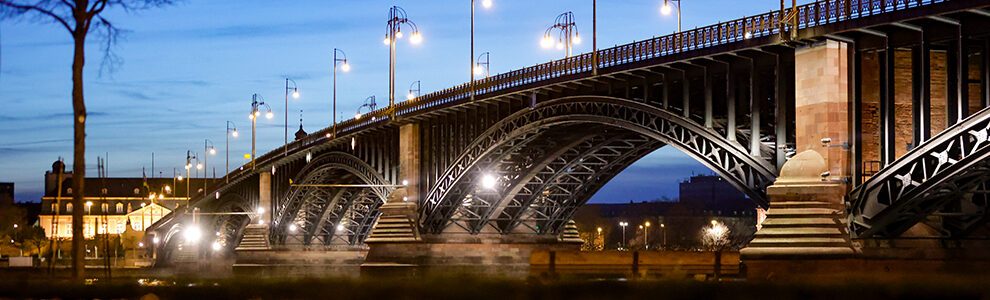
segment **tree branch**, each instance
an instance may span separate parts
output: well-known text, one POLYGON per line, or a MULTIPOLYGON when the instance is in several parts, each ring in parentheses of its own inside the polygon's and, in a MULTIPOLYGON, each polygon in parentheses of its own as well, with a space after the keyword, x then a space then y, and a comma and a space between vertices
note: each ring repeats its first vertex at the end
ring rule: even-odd
MULTIPOLYGON (((71 33, 75 30, 63 19, 63 17, 59 16, 52 11, 39 7, 35 5, 27 5, 17 4, 7 0, 0 0, 0 5, 9 7, 18 10, 22 13, 30 11, 34 11, 39 13, 45 15, 49 16, 55 20, 71 33)), ((65 1, 63 0, 63 4, 65 1)))

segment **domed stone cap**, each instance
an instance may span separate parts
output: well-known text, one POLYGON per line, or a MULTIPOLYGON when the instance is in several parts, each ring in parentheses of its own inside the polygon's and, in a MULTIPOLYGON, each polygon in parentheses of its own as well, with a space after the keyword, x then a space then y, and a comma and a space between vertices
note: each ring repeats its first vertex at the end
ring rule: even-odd
POLYGON ((825 160, 819 153, 813 150, 806 150, 794 156, 784 164, 776 181, 775 184, 821 183, 821 174, 827 171, 825 160))

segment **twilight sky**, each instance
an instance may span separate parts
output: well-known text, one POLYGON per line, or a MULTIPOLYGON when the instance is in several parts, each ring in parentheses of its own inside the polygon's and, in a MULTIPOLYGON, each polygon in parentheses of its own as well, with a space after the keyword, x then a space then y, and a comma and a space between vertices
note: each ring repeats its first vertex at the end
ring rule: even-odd
MULTIPOLYGON (((186 149, 203 154, 205 138, 216 144, 218 155, 209 157, 209 169, 215 168, 219 177, 223 174, 225 120, 233 121, 243 135, 230 141, 231 169, 244 163, 243 155, 250 152, 250 95, 260 93, 271 106, 277 117, 258 121, 259 156, 283 144, 284 77, 296 80, 302 97, 289 100, 289 137, 298 128, 299 110, 303 109, 305 131, 312 132, 330 125, 331 60, 334 47, 345 51, 352 70, 337 75, 338 114, 351 117, 365 98, 374 94, 380 105, 387 103, 388 47, 382 43, 388 9, 392 4, 403 7, 422 32, 423 43, 413 46, 404 39, 397 45, 397 98, 402 98, 412 81, 421 80, 423 94, 469 81, 470 1, 456 1, 294 1, 185 1, 175 6, 127 14, 117 9, 103 14, 128 32, 114 49, 124 61, 114 73, 99 75, 100 41, 95 34, 88 40, 85 91, 88 112, 87 173, 96 175, 96 157, 108 154, 110 177, 139 177, 144 166, 151 177, 151 155, 155 153, 156 175, 170 176, 184 164, 186 149)), ((40 201, 44 173, 60 155, 71 168, 72 143, 71 104, 71 38, 56 24, 3 20, 0 28, 0 181, 16 182, 16 201, 40 201)), ((494 0, 494 6, 487 10, 478 5, 476 16, 476 54, 490 51, 492 75, 562 58, 562 50, 540 48, 539 39, 558 14, 573 10, 584 43, 576 46, 575 54, 591 51, 592 1, 548 1, 494 0)), ((632 165, 594 196, 593 202, 625 202, 677 196, 677 183, 694 173, 711 173, 705 167, 671 147, 662 148, 632 165)), ((676 28, 676 17, 659 14, 663 0, 603 0, 598 3, 598 46, 603 48, 672 33, 676 28)), ((769 11, 780 6, 777 1, 697 0, 683 2, 683 28, 687 29, 769 11)))

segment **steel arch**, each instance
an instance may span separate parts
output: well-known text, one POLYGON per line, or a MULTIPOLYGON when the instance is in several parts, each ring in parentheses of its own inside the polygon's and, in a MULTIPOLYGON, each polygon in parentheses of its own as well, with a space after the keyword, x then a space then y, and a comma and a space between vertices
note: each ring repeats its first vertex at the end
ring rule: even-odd
MULTIPOLYGON (((287 232, 291 224, 296 224, 303 232, 302 244, 309 245, 315 239, 319 239, 325 244, 329 244, 333 237, 333 229, 327 234, 323 227, 328 223, 334 227, 338 224, 334 221, 328 222, 327 218, 346 213, 350 206, 346 206, 344 211, 333 211, 340 208, 341 196, 349 192, 353 188, 337 188, 306 186, 293 186, 287 191, 286 195, 280 203, 273 222, 272 234, 276 241, 284 244, 290 236, 296 238, 296 234, 287 232)), ((349 179, 373 186, 361 190, 366 194, 370 194, 376 203, 368 214, 373 217, 377 217, 377 208, 395 188, 387 186, 392 184, 372 167, 357 157, 346 152, 334 151, 319 155, 296 174, 294 182, 302 185, 334 183, 352 183, 349 179)), ((368 234, 355 231, 361 240, 368 234)), ((351 201, 345 197, 344 201, 351 201)))
POLYGON ((423 228, 438 233, 455 211, 457 204, 449 196, 463 178, 487 156, 501 148, 505 144, 522 136, 567 124, 600 124, 632 131, 675 147, 689 155, 719 174, 763 207, 767 206, 765 190, 776 177, 774 170, 764 159, 750 156, 746 150, 720 136, 712 130, 678 115, 646 104, 619 98, 599 96, 576 96, 562 98, 541 103, 532 109, 520 111, 498 122, 473 141, 436 182, 423 203, 420 215, 423 228))
MULTIPOLYGON (((927 216, 954 200, 964 201, 961 208, 967 208, 976 219, 982 219, 987 207, 985 187, 990 178, 990 109, 985 109, 943 131, 925 143, 909 152, 856 188, 849 194, 849 220, 850 232, 856 237, 882 236, 887 237, 897 236, 927 216)), ((970 220, 959 225, 965 227, 974 222, 970 220)))

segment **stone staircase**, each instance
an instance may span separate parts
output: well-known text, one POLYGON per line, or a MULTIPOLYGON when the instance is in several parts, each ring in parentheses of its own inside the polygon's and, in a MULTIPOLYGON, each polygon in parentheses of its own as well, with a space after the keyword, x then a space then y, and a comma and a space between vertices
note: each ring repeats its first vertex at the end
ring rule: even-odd
POLYGON ((561 242, 570 243, 576 243, 583 244, 584 242, 580 237, 578 229, 574 220, 569 220, 561 232, 559 237, 561 242))
POLYGON ((175 261, 180 263, 185 262, 194 262, 198 259, 197 251, 197 247, 194 245, 184 245, 178 248, 175 258, 175 261))
POLYGON ((381 214, 371 232, 365 240, 365 243, 387 242, 417 242, 421 241, 417 227, 417 224, 414 218, 416 213, 416 204, 413 202, 390 202, 385 204, 380 208, 381 214))
POLYGON ((268 232, 269 234, 268 225, 250 224, 245 229, 244 235, 239 245, 234 251, 250 251, 267 250, 271 249, 268 232))
POLYGON ((845 210, 841 203, 810 200, 800 200, 788 199, 788 201, 771 201, 770 206, 767 212, 767 217, 753 239, 747 247, 741 251, 742 255, 751 258, 776 258, 799 257, 841 258, 850 257, 856 253, 847 231, 845 210))

